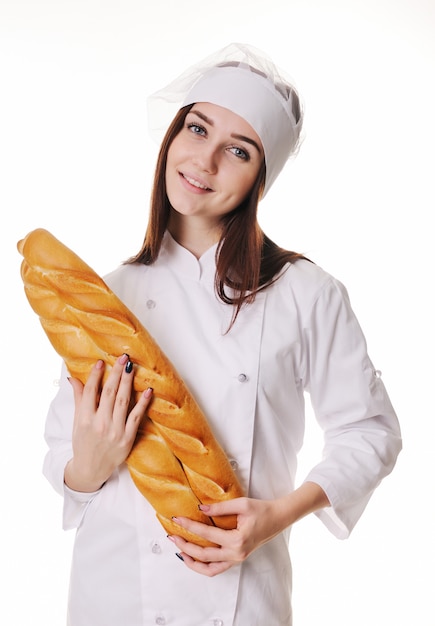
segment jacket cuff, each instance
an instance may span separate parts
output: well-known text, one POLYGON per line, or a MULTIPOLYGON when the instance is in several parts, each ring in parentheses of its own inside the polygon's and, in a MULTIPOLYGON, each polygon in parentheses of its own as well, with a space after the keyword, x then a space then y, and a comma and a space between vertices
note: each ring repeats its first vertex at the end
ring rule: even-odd
POLYGON ((318 518, 335 537, 339 539, 347 539, 363 513, 372 495, 373 491, 366 494, 358 499, 348 503, 343 503, 334 485, 326 478, 314 470, 308 474, 304 482, 313 482, 317 484, 322 488, 329 500, 331 506, 316 511, 315 514, 318 518))
POLYGON ((64 530, 68 530, 80 527, 80 525, 86 512, 87 508, 101 489, 95 492, 87 493, 73 491, 65 483, 63 487, 64 492, 63 509, 63 515, 62 526, 64 530))

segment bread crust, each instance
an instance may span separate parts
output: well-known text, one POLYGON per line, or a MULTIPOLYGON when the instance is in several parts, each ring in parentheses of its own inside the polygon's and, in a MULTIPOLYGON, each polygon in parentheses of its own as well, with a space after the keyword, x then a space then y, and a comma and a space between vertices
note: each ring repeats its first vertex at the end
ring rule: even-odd
POLYGON ((216 439, 203 413, 172 364, 137 318, 83 260, 46 230, 41 228, 32 231, 16 245, 22 257, 21 275, 29 304, 39 317, 42 326, 53 347, 64 361, 71 376, 78 378, 84 384, 93 365, 101 358, 106 364, 105 379, 116 360, 122 353, 127 353, 134 364, 134 391, 137 398, 148 387, 153 387, 153 398, 146 417, 141 424, 134 445, 126 462, 135 485, 152 505, 160 522, 169 534, 176 534, 201 545, 211 544, 189 533, 173 522, 172 516, 183 516, 226 529, 236 528, 236 516, 226 516, 210 519, 199 510, 198 505, 229 500, 244 495, 241 486, 222 448, 216 439))

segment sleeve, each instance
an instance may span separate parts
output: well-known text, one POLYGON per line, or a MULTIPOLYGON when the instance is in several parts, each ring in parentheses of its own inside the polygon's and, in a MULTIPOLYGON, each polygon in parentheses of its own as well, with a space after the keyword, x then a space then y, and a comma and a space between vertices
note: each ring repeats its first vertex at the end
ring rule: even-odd
POLYGON ((49 448, 43 463, 43 473, 54 488, 64 498, 63 511, 63 529, 68 530, 79 526, 89 504, 99 492, 87 493, 76 492, 68 488, 64 482, 64 470, 67 463, 73 456, 72 445, 72 433, 74 413, 74 399, 72 389, 67 379, 68 373, 64 364, 61 371, 60 384, 58 392, 50 405, 46 420, 44 437, 49 448))
POLYGON ((316 418, 324 433, 324 446, 322 459, 309 473, 305 480, 319 484, 328 496, 331 506, 316 513, 329 530, 338 538, 347 538, 362 514, 375 489, 392 470, 402 446, 400 429, 398 420, 378 371, 374 367, 367 353, 366 341, 359 324, 352 310, 346 290, 340 282, 332 278, 324 286, 316 299, 305 328, 305 334, 309 358, 307 388, 316 418))

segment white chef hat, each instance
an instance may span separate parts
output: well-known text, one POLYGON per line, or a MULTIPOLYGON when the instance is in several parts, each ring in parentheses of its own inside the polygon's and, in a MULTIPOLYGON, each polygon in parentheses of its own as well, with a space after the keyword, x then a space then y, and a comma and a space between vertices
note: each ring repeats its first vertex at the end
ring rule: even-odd
POLYGON ((148 100, 149 128, 153 137, 161 140, 176 112, 180 107, 197 102, 209 102, 226 108, 239 115, 249 123, 261 139, 265 155, 266 168, 265 195, 291 155, 297 151, 300 141, 303 115, 301 103, 296 90, 282 70, 278 69, 266 54, 251 46, 244 44, 232 43, 187 70, 167 86, 150 96, 148 100))

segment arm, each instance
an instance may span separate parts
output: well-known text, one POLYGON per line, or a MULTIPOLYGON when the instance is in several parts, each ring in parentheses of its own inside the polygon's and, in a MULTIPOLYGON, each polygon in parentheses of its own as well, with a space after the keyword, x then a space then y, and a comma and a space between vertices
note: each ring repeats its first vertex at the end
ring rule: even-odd
MULTIPOLYGON (((99 391, 103 370, 98 366, 94 366, 89 381, 85 387, 76 379, 67 379, 68 373, 64 365, 62 369, 59 391, 50 406, 46 421, 45 436, 49 449, 44 460, 43 473, 55 489, 64 498, 63 519, 63 529, 69 529, 78 527, 86 509, 127 449, 150 399, 146 397, 150 391, 144 393, 140 401, 130 413, 124 427, 124 435, 122 435, 122 414, 128 415, 129 386, 133 377, 132 373, 125 372, 125 363, 119 362, 115 366, 111 382, 105 387, 106 401, 106 410, 112 396, 112 404, 118 403, 117 413, 118 433, 117 452, 114 457, 112 451, 107 459, 101 454, 104 446, 102 424, 110 425, 109 414, 104 417, 102 413, 97 411, 99 391), (99 437, 98 456, 93 455, 96 445, 95 436, 99 437), (119 444, 122 439, 123 454, 119 455, 119 444), (116 393, 118 386, 121 393, 116 393)), ((111 427, 115 427, 115 416, 111 427)), ((104 435, 109 436, 110 428, 104 435)))
POLYGON ((228 531, 203 525, 186 518, 176 518, 176 522, 185 528, 216 544, 216 547, 201 547, 174 536, 169 537, 181 551, 180 555, 188 568, 207 576, 214 576, 225 571, 235 564, 243 561, 256 549, 296 522, 312 512, 329 506, 328 498, 322 488, 314 482, 306 482, 293 492, 280 498, 268 501, 246 498, 241 498, 226 502, 207 506, 201 505, 201 510, 210 516, 231 514, 237 516, 238 523, 236 529, 228 531))
POLYGON ((397 419, 381 380, 367 356, 365 339, 351 308, 344 288, 335 280, 328 280, 307 309, 308 315, 302 320, 305 336, 305 353, 309 356, 305 388, 310 392, 316 416, 325 436, 324 457, 309 474, 301 487, 294 492, 274 501, 242 500, 233 501, 234 512, 238 515, 238 527, 231 537, 213 533, 213 539, 220 547, 217 552, 202 552, 174 538, 188 566, 205 574, 214 575, 247 557, 254 549, 309 513, 314 511, 335 535, 342 538, 348 536, 362 513, 374 490, 385 476, 392 470, 401 447, 400 431, 397 419), (208 565, 191 561, 192 557, 213 561, 208 565))
POLYGON ((393 469, 402 446, 400 428, 395 412, 381 378, 368 356, 366 341, 358 321, 352 309, 346 289, 339 281, 331 278, 320 291, 305 322, 306 351, 309 355, 309 368, 306 383, 316 418, 324 434, 324 447, 321 461, 307 474, 306 480, 315 482, 320 485, 328 496, 331 506, 317 512, 319 518, 335 536, 341 539, 347 538, 364 511, 374 491, 382 481, 393 469))

